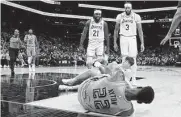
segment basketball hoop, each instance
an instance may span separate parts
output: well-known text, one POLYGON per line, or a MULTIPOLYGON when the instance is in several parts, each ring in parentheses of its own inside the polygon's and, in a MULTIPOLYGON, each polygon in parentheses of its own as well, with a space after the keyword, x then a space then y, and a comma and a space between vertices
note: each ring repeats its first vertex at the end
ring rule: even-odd
POLYGON ((169 40, 169 45, 174 47, 175 48, 179 47, 181 41, 181 37, 171 37, 169 40))

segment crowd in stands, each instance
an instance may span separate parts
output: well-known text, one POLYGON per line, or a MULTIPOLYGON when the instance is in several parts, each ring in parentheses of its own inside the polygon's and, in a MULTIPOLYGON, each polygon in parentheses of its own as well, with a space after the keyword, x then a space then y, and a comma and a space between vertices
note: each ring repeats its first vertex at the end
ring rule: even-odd
POLYGON ((155 47, 157 48, 150 47, 146 47, 145 51, 143 53, 139 53, 137 59, 137 64, 140 65, 152 65, 156 66, 154 65, 161 66, 168 66, 175 65, 176 61, 177 61, 178 49, 176 49, 172 47, 167 48, 155 47))
MULTIPOLYGON (((79 52, 78 48, 79 44, 79 42, 68 40, 58 37, 51 37, 44 34, 38 34, 40 35, 36 35, 38 39, 39 45, 39 49, 37 50, 38 54, 37 61, 37 65, 48 66, 62 66, 67 65, 72 66, 76 64, 79 65, 85 65, 86 57, 86 53, 84 52, 79 52)), ((146 47, 145 51, 143 53, 139 53, 137 59, 137 64, 140 65, 156 65, 163 66, 167 65, 168 66, 173 65, 176 63, 177 57, 177 53, 178 49, 175 49, 171 47, 170 48, 150 47, 146 47)), ((8 43, 4 44, 12 35, 12 34, 5 32, 2 31, 1 34, 1 62, 2 67, 4 66, 8 66, 9 57, 8 50, 8 43)), ((17 66, 19 65, 23 66, 28 64, 27 63, 26 48, 21 48, 20 51, 19 56, 17 60, 17 66)), ((117 54, 113 52, 111 52, 109 56, 109 61, 116 60, 121 60, 120 55, 117 54)), ((20 37, 23 42, 24 36, 25 35, 21 34, 20 37)))

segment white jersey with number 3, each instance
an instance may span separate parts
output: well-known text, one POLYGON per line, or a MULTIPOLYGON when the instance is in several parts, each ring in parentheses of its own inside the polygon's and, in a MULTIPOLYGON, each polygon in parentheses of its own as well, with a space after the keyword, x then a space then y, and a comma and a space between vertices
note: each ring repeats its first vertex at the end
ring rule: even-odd
POLYGON ((141 18, 140 15, 137 14, 133 12, 128 16, 124 11, 123 13, 119 14, 116 19, 116 22, 119 23, 120 23, 120 35, 127 36, 136 36, 137 34, 137 28, 136 24, 141 22, 141 18))
POLYGON ((103 42, 104 40, 104 22, 102 19, 100 22, 96 23, 93 18, 92 20, 91 18, 89 29, 89 45, 90 43, 103 42))

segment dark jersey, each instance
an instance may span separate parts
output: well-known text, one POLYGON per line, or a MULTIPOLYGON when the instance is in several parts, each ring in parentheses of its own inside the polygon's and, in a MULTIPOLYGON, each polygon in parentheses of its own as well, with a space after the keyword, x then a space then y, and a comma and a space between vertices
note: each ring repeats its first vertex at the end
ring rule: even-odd
POLYGON ((79 101, 83 107, 87 110, 94 112, 96 112, 106 114, 116 115, 121 115, 125 114, 127 116, 132 114, 134 110, 133 111, 133 106, 131 102, 126 99, 125 94, 126 83, 124 82, 115 82, 109 81, 108 76, 104 76, 104 74, 102 74, 102 75, 94 77, 83 82, 79 88, 78 93, 78 97, 79 101))

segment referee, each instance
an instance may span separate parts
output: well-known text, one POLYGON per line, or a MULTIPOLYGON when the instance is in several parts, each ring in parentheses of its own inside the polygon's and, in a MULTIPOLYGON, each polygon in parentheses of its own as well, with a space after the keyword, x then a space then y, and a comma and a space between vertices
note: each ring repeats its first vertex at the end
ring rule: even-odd
POLYGON ((22 46, 22 43, 19 36, 19 30, 17 29, 14 30, 14 35, 10 38, 9 43, 10 43, 9 48, 10 63, 11 75, 13 78, 15 74, 14 71, 14 67, 16 60, 18 56, 18 51, 19 53, 20 46, 22 46))

